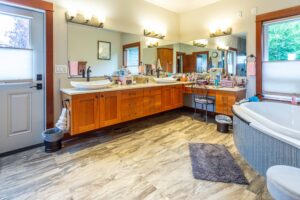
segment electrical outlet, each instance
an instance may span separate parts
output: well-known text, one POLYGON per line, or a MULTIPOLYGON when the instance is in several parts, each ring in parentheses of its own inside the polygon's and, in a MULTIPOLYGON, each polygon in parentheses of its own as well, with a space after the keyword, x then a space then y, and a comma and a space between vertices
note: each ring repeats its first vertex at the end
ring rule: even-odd
POLYGON ((65 65, 56 65, 55 68, 55 73, 62 74, 66 74, 67 72, 67 66, 65 65))

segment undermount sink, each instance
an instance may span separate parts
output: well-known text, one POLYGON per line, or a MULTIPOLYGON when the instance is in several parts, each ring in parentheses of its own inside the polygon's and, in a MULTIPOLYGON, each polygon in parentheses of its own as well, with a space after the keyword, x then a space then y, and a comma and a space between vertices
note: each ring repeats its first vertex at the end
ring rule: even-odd
POLYGON ((76 88, 78 89, 89 90, 101 89, 106 88, 112 85, 113 83, 108 80, 100 80, 98 81, 81 82, 79 81, 71 81, 71 85, 76 88))
POLYGON ((178 81, 174 78, 170 77, 165 77, 167 78, 154 78, 154 80, 158 83, 174 83, 178 81))

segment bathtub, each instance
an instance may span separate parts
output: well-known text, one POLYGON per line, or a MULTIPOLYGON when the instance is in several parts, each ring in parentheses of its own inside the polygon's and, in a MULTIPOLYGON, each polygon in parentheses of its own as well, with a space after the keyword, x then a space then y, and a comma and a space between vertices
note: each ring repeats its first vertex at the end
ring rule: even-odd
POLYGON ((252 168, 256 169, 261 175, 265 175, 267 169, 274 165, 288 165, 298 167, 300 167, 300 106, 296 106, 289 104, 270 102, 249 102, 233 106, 234 117, 233 122, 234 141, 238 150, 252 168))

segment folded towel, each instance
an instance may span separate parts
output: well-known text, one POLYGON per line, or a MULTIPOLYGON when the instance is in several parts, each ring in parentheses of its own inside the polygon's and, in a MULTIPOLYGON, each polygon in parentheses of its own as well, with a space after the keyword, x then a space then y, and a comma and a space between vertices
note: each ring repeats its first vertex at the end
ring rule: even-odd
POLYGON ((256 74, 256 63, 253 61, 251 61, 247 63, 247 75, 250 76, 255 76, 256 74))
POLYGON ((58 128, 64 131, 68 131, 70 126, 70 122, 69 121, 70 117, 69 114, 69 110, 67 108, 63 108, 60 116, 59 119, 55 125, 58 128))

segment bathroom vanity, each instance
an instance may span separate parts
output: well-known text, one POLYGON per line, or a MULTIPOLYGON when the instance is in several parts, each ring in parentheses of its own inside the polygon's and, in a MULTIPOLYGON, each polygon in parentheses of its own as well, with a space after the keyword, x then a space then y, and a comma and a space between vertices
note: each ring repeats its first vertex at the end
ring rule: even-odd
MULTIPOLYGON (((70 134, 75 135, 91 131, 105 127, 147 116, 174 109, 183 107, 183 97, 184 93, 191 94, 192 92, 190 84, 179 82, 178 83, 160 84, 153 83, 124 86, 119 86, 115 85, 105 89, 97 90, 78 90, 73 88, 61 90, 63 100, 69 100, 70 104, 70 134)), ((216 113, 224 114, 232 116, 231 108, 233 104, 241 99, 245 98, 245 88, 219 88, 209 87, 209 96, 214 96, 216 99, 216 113)))
POLYGON ((169 110, 181 107, 183 106, 183 93, 184 89, 182 83, 175 83, 171 84, 146 84, 127 86, 113 86, 109 88, 100 90, 87 90, 65 89, 61 89, 63 100, 69 99, 70 103, 70 121, 71 125, 69 134, 74 135, 94 130, 108 126, 131 120, 147 116, 169 110))

